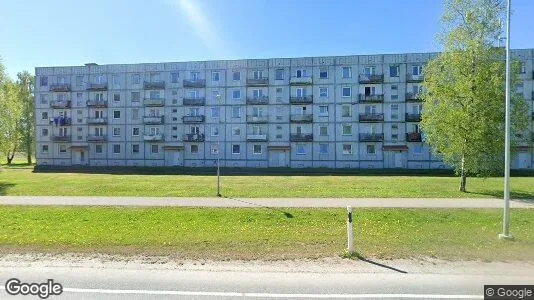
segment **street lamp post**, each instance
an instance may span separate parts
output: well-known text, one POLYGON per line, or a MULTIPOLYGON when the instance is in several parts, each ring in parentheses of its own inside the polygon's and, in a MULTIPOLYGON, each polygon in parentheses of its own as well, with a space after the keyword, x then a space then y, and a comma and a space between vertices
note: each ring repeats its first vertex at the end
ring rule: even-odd
POLYGON ((218 125, 217 146, 217 193, 217 197, 221 197, 220 188, 220 139, 221 131, 220 127, 221 121, 221 115, 220 106, 221 98, 220 94, 217 94, 216 98, 217 102, 218 118, 218 125))
POLYGON ((505 95, 505 159, 504 182, 504 195, 503 228, 503 232, 499 236, 500 239, 513 239, 513 237, 510 233, 510 210, 509 206, 510 196, 510 134, 510 94, 510 22, 511 0, 507 0, 507 5, 506 20, 507 24, 506 31, 506 60, 505 64, 506 72, 505 95))

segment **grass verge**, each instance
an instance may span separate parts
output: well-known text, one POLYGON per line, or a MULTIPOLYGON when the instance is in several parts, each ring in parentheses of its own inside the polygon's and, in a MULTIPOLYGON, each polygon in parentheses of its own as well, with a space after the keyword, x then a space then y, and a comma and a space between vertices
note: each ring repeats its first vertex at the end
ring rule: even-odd
MULTIPOLYGON (((345 246, 346 236, 345 209, 287 209, 171 208, 62 207, 2 206, 0 210, 0 250, 6 252, 34 251, 55 252, 82 252, 132 255, 139 254, 164 255, 181 258, 204 259, 284 259, 329 257, 342 255, 345 246)), ((362 255, 369 258, 399 258, 432 257, 445 259, 482 260, 534 260, 534 218, 531 211, 518 209, 512 210, 512 231, 516 238, 514 241, 501 241, 496 237, 501 228, 501 211, 492 209, 362 209, 355 212, 355 249, 362 255)))

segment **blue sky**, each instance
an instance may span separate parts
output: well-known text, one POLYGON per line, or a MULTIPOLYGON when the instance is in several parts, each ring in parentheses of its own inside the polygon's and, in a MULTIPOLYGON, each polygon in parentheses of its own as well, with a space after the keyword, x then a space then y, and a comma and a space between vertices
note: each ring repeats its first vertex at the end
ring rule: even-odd
MULTIPOLYGON (((80 65, 89 61, 101 64, 224 59, 283 57, 439 51, 439 46, 435 41, 443 2, 436 0, 345 0, 316 1, 294 0, 93 0, 88 1, 56 0, 37 1, 25 0, 2 0, 0 6, 0 55, 11 77, 21 70, 26 69, 33 73, 35 66, 80 65)), ((512 48, 534 48, 534 0, 513 0, 512 48)))

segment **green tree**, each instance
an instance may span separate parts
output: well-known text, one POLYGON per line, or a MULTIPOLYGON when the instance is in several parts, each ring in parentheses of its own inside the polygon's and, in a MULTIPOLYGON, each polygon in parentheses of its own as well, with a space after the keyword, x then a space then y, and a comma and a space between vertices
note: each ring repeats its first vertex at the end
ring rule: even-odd
MULTIPOLYGON (((501 21, 505 8, 501 0, 446 0, 444 13, 442 17, 443 31, 439 38, 445 50, 428 63, 424 71, 423 108, 421 126, 425 136, 425 140, 442 159, 446 163, 452 166, 460 177, 460 191, 466 192, 466 176, 486 176, 502 170, 504 163, 505 69, 504 50, 498 47, 499 37, 502 31, 501 21)), ((528 123, 526 101, 519 95, 512 92, 512 132, 523 133, 528 123)), ((512 86, 518 83, 518 65, 514 64, 512 71, 512 86)), ((517 142, 512 139, 512 146, 517 142)))
POLYGON ((35 108, 33 95, 34 81, 34 76, 27 71, 17 73, 17 83, 20 100, 22 103, 23 110, 21 119, 19 124, 22 138, 21 144, 27 156, 27 163, 31 165, 34 146, 35 126, 35 113, 34 115, 35 108))
POLYGON ((8 163, 10 165, 19 147, 21 139, 20 122, 23 108, 20 100, 18 86, 7 76, 3 65, 0 60, 0 141, 0 154, 5 155, 8 163))

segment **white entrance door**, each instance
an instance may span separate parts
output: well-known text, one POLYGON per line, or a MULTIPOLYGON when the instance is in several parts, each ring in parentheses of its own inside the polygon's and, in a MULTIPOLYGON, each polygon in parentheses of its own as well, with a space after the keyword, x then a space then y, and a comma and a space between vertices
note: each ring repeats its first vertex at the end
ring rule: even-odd
POLYGON ((280 167, 284 167, 286 166, 285 161, 285 152, 280 152, 278 158, 278 166, 280 167))
POLYGON ((402 153, 399 152, 395 152, 394 156, 394 160, 395 168, 401 168, 403 167, 402 162, 402 153))
POLYGON ((173 151, 172 156, 172 163, 174 166, 178 166, 181 165, 180 160, 180 152, 178 151, 173 151))
POLYGON ((81 164, 81 152, 79 151, 75 151, 73 156, 74 160, 74 164, 77 165, 81 164))

